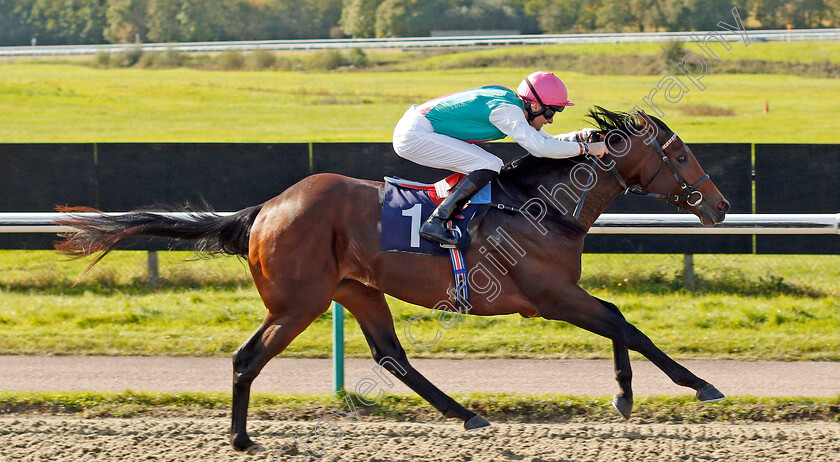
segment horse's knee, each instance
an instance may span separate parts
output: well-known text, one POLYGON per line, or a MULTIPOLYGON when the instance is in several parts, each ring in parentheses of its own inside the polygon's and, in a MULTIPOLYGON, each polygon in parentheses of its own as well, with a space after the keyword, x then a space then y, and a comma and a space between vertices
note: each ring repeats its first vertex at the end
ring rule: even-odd
POLYGON ((379 350, 373 354, 373 358, 381 368, 385 369, 393 375, 397 377, 401 377, 406 376, 409 365, 405 351, 401 347, 391 351, 381 351, 379 350))
POLYGON ((407 356, 405 351, 396 336, 386 335, 374 335, 364 327, 361 328, 369 345, 373 359, 378 363, 387 358, 392 358, 397 361, 402 362, 407 362, 407 356))
POLYGON ((387 350, 378 350, 373 354, 373 358, 376 362, 392 372, 388 365, 396 363, 402 365, 408 363, 406 352, 401 348, 389 351, 387 350))
POLYGON ((625 322, 624 326, 619 331, 619 335, 615 340, 625 345, 628 349, 641 352, 653 346, 653 342, 648 337, 632 324, 625 322))
MULTIPOLYGON (((628 322, 615 304, 601 299, 596 299, 599 303, 618 318, 613 320, 617 323, 617 333, 614 340, 622 344, 628 348, 635 351, 639 351, 653 346, 653 342, 643 333, 637 328, 628 322)), ((622 372, 616 371, 617 378, 622 372)))

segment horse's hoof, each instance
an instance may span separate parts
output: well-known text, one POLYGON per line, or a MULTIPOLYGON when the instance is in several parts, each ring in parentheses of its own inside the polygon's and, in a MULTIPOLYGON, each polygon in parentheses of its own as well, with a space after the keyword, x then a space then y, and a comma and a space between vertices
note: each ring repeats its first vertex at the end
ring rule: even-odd
POLYGON ((632 410, 633 406, 633 402, 632 398, 629 399, 622 396, 616 395, 612 401, 612 405, 625 420, 629 420, 632 410))
POLYGON ((464 423, 464 428, 469 431, 477 430, 490 427, 491 423, 487 419, 480 415, 475 415, 464 423))
POLYGON ((723 394, 711 384, 708 384, 696 392, 696 398, 702 402, 711 402, 723 400, 726 396, 723 394))
POLYGON ((251 455, 266 451, 266 450, 263 446, 253 442, 251 439, 246 436, 242 437, 231 437, 231 445, 236 451, 245 453, 251 455))

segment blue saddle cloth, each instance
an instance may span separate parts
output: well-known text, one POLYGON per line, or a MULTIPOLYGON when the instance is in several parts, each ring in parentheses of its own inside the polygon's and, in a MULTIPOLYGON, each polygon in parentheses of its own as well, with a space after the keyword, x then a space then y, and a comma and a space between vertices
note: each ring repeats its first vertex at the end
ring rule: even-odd
MULTIPOLYGON (((420 225, 428 218, 437 206, 429 195, 434 190, 434 186, 415 183, 396 178, 385 177, 385 194, 382 211, 380 250, 386 251, 401 251, 440 256, 448 255, 448 251, 437 243, 421 238, 419 234, 420 225)), ((490 185, 489 184, 474 196, 470 203, 453 217, 452 222, 461 233, 456 249, 464 251, 469 247, 470 238, 466 228, 478 211, 480 204, 490 203, 490 185)))

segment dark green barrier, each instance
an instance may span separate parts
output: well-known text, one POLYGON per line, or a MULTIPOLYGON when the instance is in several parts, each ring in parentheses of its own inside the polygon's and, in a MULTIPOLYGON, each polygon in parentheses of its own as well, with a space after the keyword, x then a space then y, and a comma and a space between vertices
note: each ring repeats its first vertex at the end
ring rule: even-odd
MULTIPOLYGON (((304 143, 281 144, 247 143, 127 143, 116 144, 0 144, 0 211, 51 211, 56 204, 93 206, 107 211, 123 211, 142 206, 206 201, 217 210, 233 211, 265 201, 311 173, 328 172, 379 181, 385 176, 395 176, 432 183, 450 173, 416 165, 397 156, 389 143, 304 143)), ((836 174, 840 169, 840 145, 756 145, 756 189, 758 213, 837 213, 840 209, 836 174)), ((593 235, 587 237, 585 251, 592 252, 671 253, 752 253, 752 236, 725 235, 721 236, 593 235)), ((752 209, 750 144, 692 144, 691 148, 711 178, 732 204, 732 213, 750 213, 752 209)), ((836 236, 757 236, 758 252, 763 253, 839 253, 840 243, 836 236)), ((607 209, 607 213, 678 213, 672 206, 658 201, 628 195, 620 197, 607 209)), ((55 236, 39 234, 0 234, 0 248, 50 248, 55 236)), ((490 143, 482 146, 507 161, 524 154, 522 148, 513 143, 490 143)), ((166 243, 139 242, 134 248, 166 248, 166 243)))
POLYGON ((55 206, 74 203, 81 204, 93 204, 97 197, 97 190, 94 163, 94 149, 92 144, 0 144, 0 212, 38 212, 53 211, 55 206))
MULTIPOLYGON (((836 144, 755 144, 756 197, 756 213, 840 213, 840 145, 836 144)), ((833 235, 808 235, 790 236, 760 235, 756 238, 756 252, 764 254, 840 254, 840 237, 833 235)))
POLYGON ((98 149, 97 176, 100 190, 99 207, 109 211, 121 211, 154 204, 177 204, 206 202, 217 210, 233 211, 265 202, 309 174, 309 145, 304 143, 284 144, 219 143, 193 144, 189 143, 161 144, 139 144, 99 144, 98 149))

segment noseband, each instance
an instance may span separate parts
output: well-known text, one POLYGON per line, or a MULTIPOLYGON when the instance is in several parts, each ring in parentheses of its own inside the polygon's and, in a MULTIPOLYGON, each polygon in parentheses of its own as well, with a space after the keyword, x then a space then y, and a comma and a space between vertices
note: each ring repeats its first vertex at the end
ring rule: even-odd
POLYGON ((697 187, 710 178, 708 174, 706 174, 696 182, 690 185, 686 182, 672 163, 664 151, 678 136, 675 132, 668 141, 661 147, 655 137, 653 142, 662 161, 657 170, 647 183, 640 187, 629 187, 625 182, 617 170, 614 161, 610 170, 625 190, 625 194, 629 192, 634 194, 666 201, 673 203, 681 209, 684 205, 693 206, 699 205, 703 199, 702 192, 696 189, 697 187), (662 194, 647 192, 646 189, 654 180, 661 170, 663 164, 667 165, 670 169, 675 179, 683 192, 683 195, 662 194))

